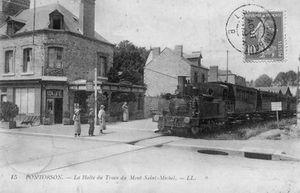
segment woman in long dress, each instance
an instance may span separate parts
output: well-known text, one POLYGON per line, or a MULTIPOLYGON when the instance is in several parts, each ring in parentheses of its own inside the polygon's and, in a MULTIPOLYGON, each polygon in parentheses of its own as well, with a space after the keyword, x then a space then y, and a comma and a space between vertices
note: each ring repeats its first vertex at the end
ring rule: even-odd
POLYGON ((78 137, 76 136, 80 137, 81 131, 80 115, 80 111, 79 109, 75 109, 74 116, 73 115, 74 127, 75 137, 78 137))
POLYGON ((123 116, 123 121, 126 122, 129 120, 129 112, 127 104, 127 102, 124 102, 123 106, 122 104, 123 116))
POLYGON ((100 131, 99 135, 101 132, 103 135, 103 130, 106 130, 106 114, 104 108, 105 110, 105 106, 103 105, 101 105, 100 108, 98 115, 100 127, 100 131))

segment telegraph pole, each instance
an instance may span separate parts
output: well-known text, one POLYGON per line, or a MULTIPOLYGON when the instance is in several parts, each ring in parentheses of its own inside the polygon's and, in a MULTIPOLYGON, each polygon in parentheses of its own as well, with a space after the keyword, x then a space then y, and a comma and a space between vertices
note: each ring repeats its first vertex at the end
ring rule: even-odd
POLYGON ((227 57, 226 68, 226 81, 228 84, 228 62, 229 58, 228 60, 229 50, 226 50, 227 57))
POLYGON ((35 42, 35 32, 36 18, 36 0, 34 0, 33 4, 34 2, 34 6, 33 11, 34 9, 33 14, 33 25, 32 40, 34 46, 35 42))
MULTIPOLYGON (((299 113, 300 109, 299 96, 299 67, 298 65, 297 76, 297 90, 296 101, 296 105, 297 121, 297 128, 296 126, 297 130, 296 133, 299 137, 300 135, 300 111, 299 113)), ((300 63, 300 55, 298 59, 299 61, 300 63)))
POLYGON ((94 110, 95 108, 94 113, 95 117, 94 118, 94 128, 96 128, 97 122, 97 67, 95 67, 95 71, 94 84, 94 96, 95 94, 94 103, 94 110))

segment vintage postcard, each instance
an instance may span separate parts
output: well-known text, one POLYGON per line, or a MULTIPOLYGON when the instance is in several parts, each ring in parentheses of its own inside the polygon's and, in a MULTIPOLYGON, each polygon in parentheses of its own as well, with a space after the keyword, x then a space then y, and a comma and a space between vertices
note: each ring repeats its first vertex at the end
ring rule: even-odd
POLYGON ((48 192, 77 193, 143 193, 181 192, 228 193, 300 193, 300 138, 299 77, 300 55, 300 1, 296 0, 134 0, 0 0, 0 193, 44 193, 48 192))

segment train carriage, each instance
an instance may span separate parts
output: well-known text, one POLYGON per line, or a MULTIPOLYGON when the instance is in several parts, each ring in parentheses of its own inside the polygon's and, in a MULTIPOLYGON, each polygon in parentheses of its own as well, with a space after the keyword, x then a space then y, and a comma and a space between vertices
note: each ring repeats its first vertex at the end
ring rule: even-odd
POLYGON ((252 116, 272 114, 271 107, 271 102, 282 102, 282 106, 284 114, 293 114, 295 111, 295 98, 290 96, 286 96, 281 93, 275 93, 264 91, 260 91, 254 88, 245 87, 221 82, 215 82, 196 84, 191 84, 187 82, 186 77, 178 77, 178 88, 174 95, 169 95, 168 99, 163 99, 163 112, 154 116, 154 121, 157 121, 159 130, 163 132, 168 130, 168 133, 177 133, 177 131, 182 131, 186 134, 198 135, 203 130, 210 129, 214 129, 216 125, 223 124, 227 122, 242 119, 247 119, 252 117, 252 116))

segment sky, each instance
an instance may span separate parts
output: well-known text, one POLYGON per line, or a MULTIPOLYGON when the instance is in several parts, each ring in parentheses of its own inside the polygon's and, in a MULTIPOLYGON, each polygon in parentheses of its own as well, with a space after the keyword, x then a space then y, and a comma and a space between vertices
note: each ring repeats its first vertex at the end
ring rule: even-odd
MULTIPOLYGON (((229 50, 229 69, 234 73, 246 77, 246 80, 254 80, 262 74, 266 74, 274 78, 279 72, 292 70, 296 71, 299 65, 300 45, 300 10, 300 0, 96 0, 95 29, 109 41, 116 44, 123 40, 128 40, 132 42, 136 45, 148 48, 155 47, 161 47, 161 49, 167 47, 172 48, 176 45, 183 45, 184 53, 190 53, 193 51, 201 51, 203 56, 203 65, 207 67, 217 65, 222 69, 226 69, 226 50, 229 50), (250 3, 258 4, 270 11, 283 11, 285 16, 284 21, 284 31, 285 39, 284 44, 286 47, 285 60, 281 62, 266 62, 246 63, 243 59, 243 54, 234 49, 229 43, 226 36, 225 28, 226 22, 231 12, 241 5, 250 3)), ((78 16, 79 12, 78 0, 37 0, 37 6, 39 6, 58 2, 78 16)))

